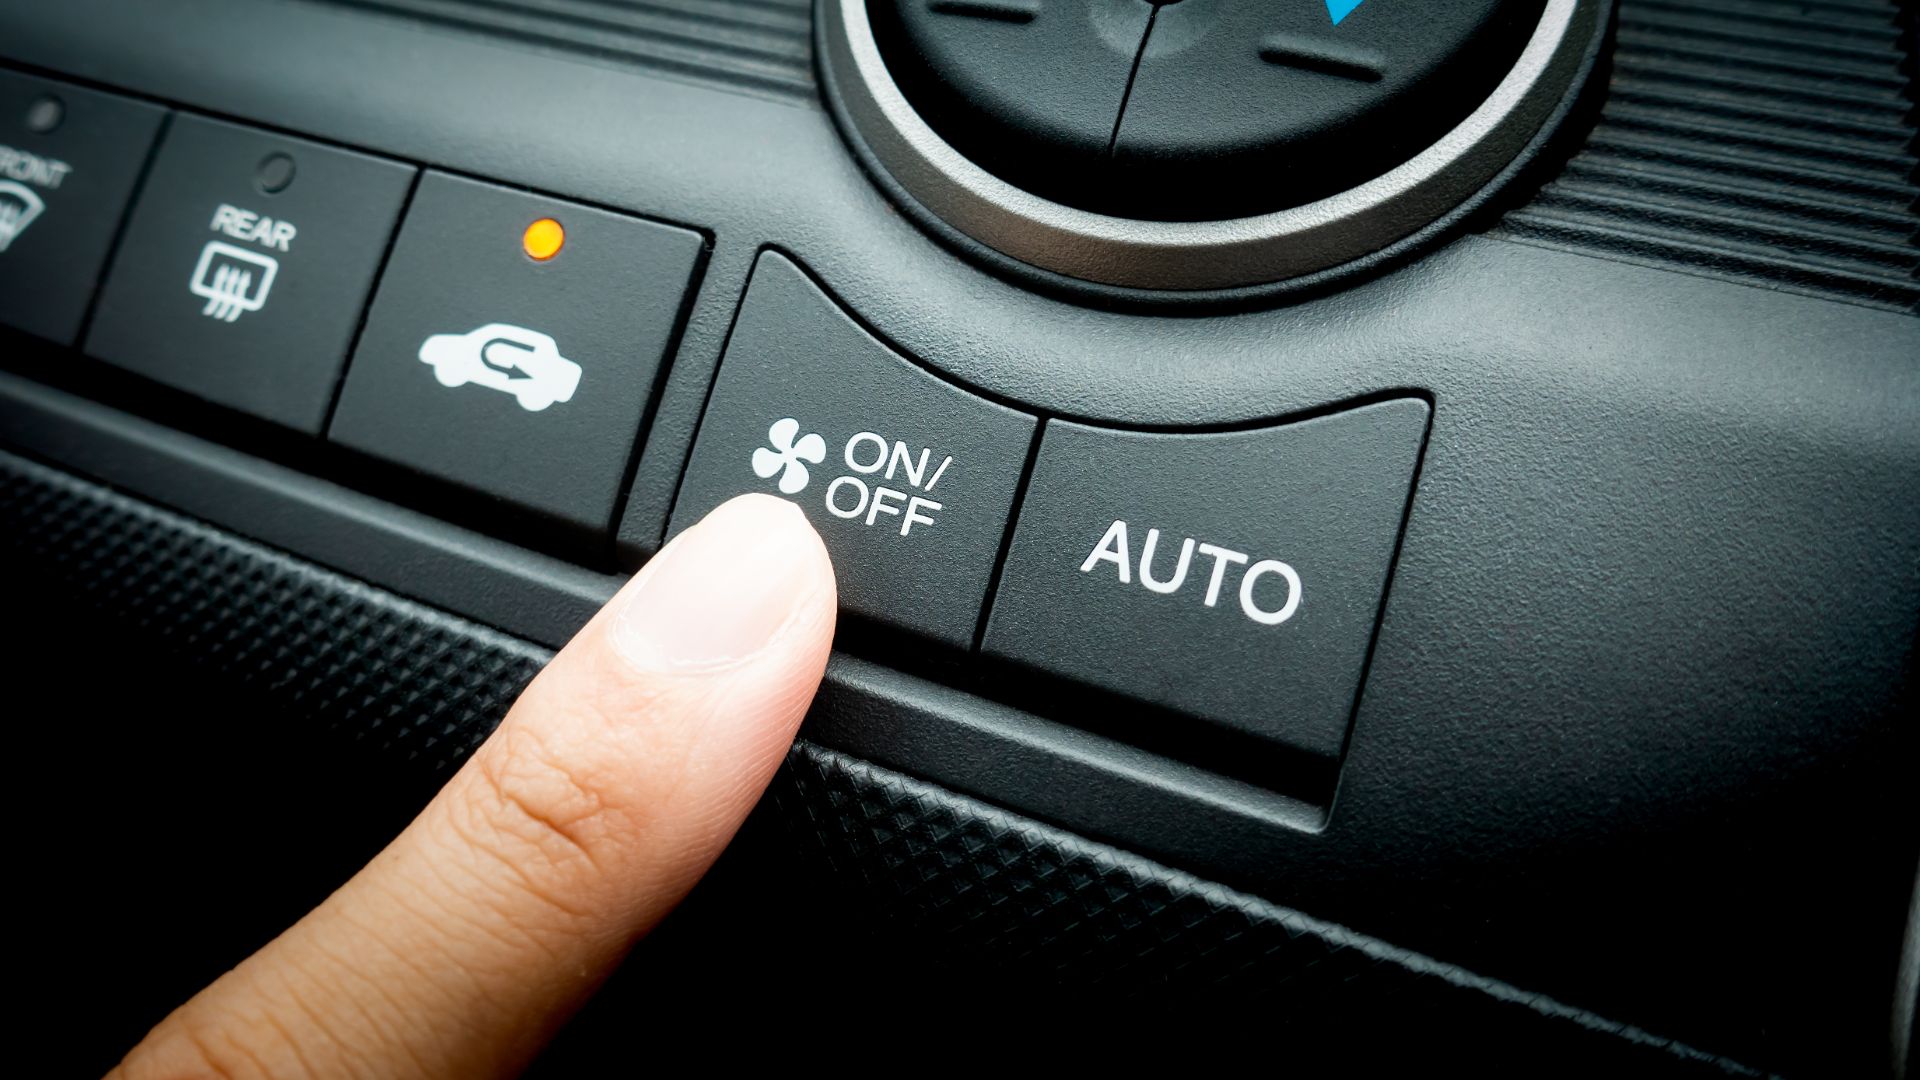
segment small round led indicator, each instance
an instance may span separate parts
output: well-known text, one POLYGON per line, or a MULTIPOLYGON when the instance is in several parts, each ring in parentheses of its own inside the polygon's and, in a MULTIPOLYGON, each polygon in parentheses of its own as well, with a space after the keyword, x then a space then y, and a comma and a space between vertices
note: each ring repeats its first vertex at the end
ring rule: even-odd
POLYGON ((286 190, 294 179, 296 167, 292 158, 284 153, 274 152, 262 159, 256 170, 256 181, 261 191, 266 194, 277 194, 286 190))
POLYGON ((52 95, 41 95, 29 105, 26 115, 26 123, 28 130, 36 134, 49 134, 59 127, 64 117, 64 105, 60 99, 52 95))
POLYGON ((543 218, 528 225, 523 235, 522 246, 525 253, 535 261, 546 261, 558 254, 564 244, 565 236, 564 230, 558 221, 550 218, 543 218))

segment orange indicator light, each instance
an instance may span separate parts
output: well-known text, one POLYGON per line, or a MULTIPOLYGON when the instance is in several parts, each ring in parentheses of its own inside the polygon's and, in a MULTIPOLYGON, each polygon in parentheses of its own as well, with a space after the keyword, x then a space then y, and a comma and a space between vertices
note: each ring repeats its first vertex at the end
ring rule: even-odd
POLYGON ((546 261, 558 254, 564 244, 565 236, 564 230, 558 221, 550 218, 542 218, 528 225, 522 237, 522 246, 525 253, 535 261, 546 261))

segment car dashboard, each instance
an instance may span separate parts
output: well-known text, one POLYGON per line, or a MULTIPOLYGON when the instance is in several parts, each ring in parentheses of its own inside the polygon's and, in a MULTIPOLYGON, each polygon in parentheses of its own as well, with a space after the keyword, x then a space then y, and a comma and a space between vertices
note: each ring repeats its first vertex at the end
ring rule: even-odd
MULTIPOLYGON (((1588 1075, 1907 1076, 1917 985, 1914 646, 1920 623, 1920 267, 1912 6, 1888 0, 1361 0, 936 0, 74 0, 0 5, 0 511, 16 683, 29 752, 110 793, 27 845, 59 884, 34 896, 29 968, 55 1001, 88 1000, 90 1068, 104 1069, 182 995, 259 945, 377 850, 490 731, 528 680, 662 543, 735 494, 764 490, 802 505, 840 573, 841 625, 826 683, 776 784, 722 864, 538 1065, 536 1075, 598 1075, 629 1062, 652 1016, 748 973, 819 1009, 881 1020, 896 1009, 983 1034, 1119 997, 1252 1005, 1299 1060, 1588 1075)), ((23 780, 23 811, 61 799, 23 780)))

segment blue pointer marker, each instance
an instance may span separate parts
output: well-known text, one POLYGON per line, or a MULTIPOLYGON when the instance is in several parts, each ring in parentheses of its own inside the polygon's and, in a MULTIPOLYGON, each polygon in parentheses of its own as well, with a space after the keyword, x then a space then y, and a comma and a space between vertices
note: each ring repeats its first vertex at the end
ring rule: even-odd
POLYGON ((1363 2, 1363 0, 1325 0, 1326 6, 1333 23, 1337 25, 1363 2))

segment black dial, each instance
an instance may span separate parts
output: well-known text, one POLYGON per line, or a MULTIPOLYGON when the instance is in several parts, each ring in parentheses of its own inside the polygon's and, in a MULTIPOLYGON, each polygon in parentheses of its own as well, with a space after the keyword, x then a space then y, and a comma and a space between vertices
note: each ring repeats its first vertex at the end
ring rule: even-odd
POLYGON ((875 35, 892 73, 918 113, 960 152, 1015 185, 1067 205, 1123 216, 1163 220, 1206 220, 1245 216, 1311 202, 1376 177, 1425 149, 1479 106, 1511 68, 1542 12, 1544 0, 1190 0, 1156 5, 1142 0, 871 0, 875 35))

